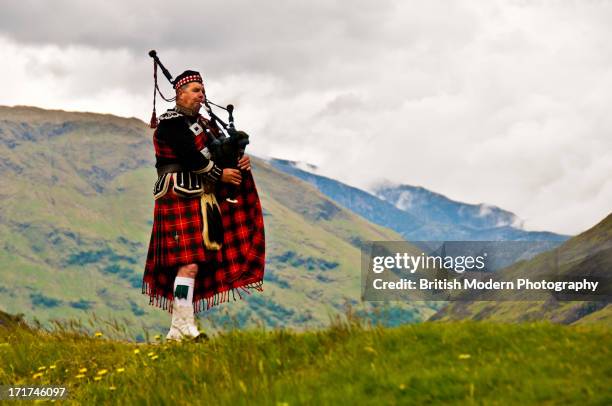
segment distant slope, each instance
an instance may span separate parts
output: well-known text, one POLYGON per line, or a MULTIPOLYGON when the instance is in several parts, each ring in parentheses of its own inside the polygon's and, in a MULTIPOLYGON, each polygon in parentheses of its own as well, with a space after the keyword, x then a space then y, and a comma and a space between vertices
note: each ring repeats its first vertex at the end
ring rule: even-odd
MULTIPOLYGON (((152 186, 155 179, 151 131, 142 121, 105 115, 46 110, 27 107, 0 107, 0 170, 3 176, 0 191, 0 238, 3 244, 0 250, 0 309, 13 313, 24 313, 27 319, 76 318, 85 320, 94 314, 98 317, 124 319, 134 331, 161 331, 168 326, 169 314, 148 305, 148 298, 140 293, 142 273, 152 222, 152 186)), ((314 327, 327 324, 330 313, 341 310, 348 304, 355 306, 360 303, 360 246, 367 240, 400 240, 401 236, 390 230, 371 223, 338 205, 308 184, 278 171, 265 162, 253 158, 253 170, 263 204, 267 243, 267 268, 263 294, 255 294, 240 302, 222 305, 204 314, 202 320, 206 325, 259 323, 268 326, 314 327)), ((424 319, 433 313, 428 306, 396 304, 390 307, 390 324, 424 319)), ((362 305, 364 313, 379 305, 362 305)))
MULTIPOLYGON (((532 302, 453 302, 436 313, 430 320, 489 320, 509 322, 532 320, 549 320, 565 324, 601 322, 612 325, 612 311, 608 302, 602 301, 558 301, 551 295, 546 301, 532 302)), ((555 251, 543 253, 528 261, 516 264, 499 272, 510 277, 520 272, 521 275, 531 275, 535 278, 547 265, 555 260, 558 265, 559 275, 592 275, 609 278, 612 273, 612 213, 592 228, 562 244, 555 251)))
POLYGON ((420 229, 426 226, 422 220, 411 215, 396 208, 392 205, 367 192, 350 186, 329 178, 313 174, 299 169, 290 161, 275 159, 268 161, 273 167, 293 176, 303 180, 313 185, 322 193, 340 205, 373 222, 380 225, 387 224, 387 227, 394 229, 404 236, 416 233, 420 229))
POLYGON ((478 240, 482 241, 515 240, 546 241, 563 242, 569 237, 549 232, 540 232, 526 231, 514 226, 521 222, 514 214, 496 207, 482 204, 474 205, 458 202, 423 188, 404 185, 392 187, 388 186, 378 188, 374 195, 332 179, 305 171, 297 167, 295 162, 272 158, 269 162, 276 168, 306 181, 316 186, 318 190, 344 207, 377 224, 393 229, 406 239, 412 241, 478 240))
POLYGON ((432 192, 424 188, 406 185, 392 186, 381 185, 374 189, 374 194, 384 200, 392 204, 401 210, 416 215, 429 222, 448 223, 478 229, 491 229, 499 227, 506 227, 521 226, 519 218, 514 214, 496 207, 483 204, 468 204, 452 200, 443 195, 432 192))

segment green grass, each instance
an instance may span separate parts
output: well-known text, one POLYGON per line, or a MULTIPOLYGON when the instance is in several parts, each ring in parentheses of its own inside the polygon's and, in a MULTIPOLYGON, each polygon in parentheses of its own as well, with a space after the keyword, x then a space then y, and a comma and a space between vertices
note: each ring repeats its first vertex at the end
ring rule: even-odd
POLYGON ((286 330, 236 330, 219 333, 206 343, 169 344, 164 342, 139 344, 76 333, 77 328, 57 328, 52 332, 23 328, 0 328, 0 382, 16 385, 40 384, 66 386, 69 392, 69 403, 80 404, 270 404, 438 404, 610 404, 612 397, 611 329, 601 326, 563 326, 546 323, 502 324, 472 322, 424 323, 393 328, 367 327, 350 317, 333 323, 327 329, 298 333, 286 330))

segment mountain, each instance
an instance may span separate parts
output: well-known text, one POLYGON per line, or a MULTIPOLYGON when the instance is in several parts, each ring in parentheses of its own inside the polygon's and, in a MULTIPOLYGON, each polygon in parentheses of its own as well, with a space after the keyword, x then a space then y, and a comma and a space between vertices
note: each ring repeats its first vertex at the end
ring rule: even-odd
MULTIPOLYGON (((85 320, 95 318, 123 320, 131 330, 146 334, 150 331, 162 332, 169 324, 169 314, 148 304, 148 299, 140 290, 147 246, 151 232, 153 206, 152 187, 156 178, 150 128, 139 119, 89 113, 77 113, 28 107, 0 107, 0 234, 0 309, 13 313, 23 313, 27 320, 38 319, 44 324, 55 318, 85 320)), ((434 305, 394 304, 386 307, 375 304, 360 305, 360 247, 368 240, 402 240, 399 234, 367 221, 329 199, 309 184, 279 171, 266 162, 253 158, 253 169, 263 206, 267 241, 267 267, 263 294, 257 293, 235 303, 221 305, 203 314, 201 320, 207 328, 215 328, 221 324, 279 326, 306 328, 326 325, 331 315, 350 305, 373 318, 383 318, 390 324, 421 320, 432 314, 434 305)))
POLYGON ((374 194, 380 198, 392 204, 399 209, 417 216, 429 222, 454 224, 477 229, 489 229, 501 227, 514 227, 521 228, 520 219, 514 214, 496 207, 483 204, 473 205, 452 200, 443 195, 432 192, 424 188, 406 185, 393 186, 387 185, 380 185, 374 188, 374 194))
POLYGON ((354 187, 349 186, 338 181, 300 169, 296 162, 272 158, 269 163, 276 168, 312 184, 322 193, 341 205, 374 223, 394 230, 410 241, 444 241, 457 240, 490 241, 512 240, 517 241, 548 241, 563 242, 570 237, 549 232, 525 231, 518 227, 520 221, 516 215, 497 207, 483 204, 475 205, 458 202, 423 188, 405 185, 395 186, 379 186, 372 194, 354 187))
MULTIPOLYGON (((568 280, 588 275, 600 279, 600 284, 609 283, 612 270, 612 213, 598 224, 577 236, 570 239, 555 249, 541 254, 527 261, 517 263, 497 272, 504 279, 513 279, 518 275, 528 275, 534 279, 541 275, 550 275, 549 269, 555 269, 555 276, 568 280), (554 268, 549 267, 552 263, 554 268)), ((612 305, 607 301, 561 301, 552 294, 548 294, 546 300, 534 301, 491 302, 481 301, 452 302, 437 312, 430 320, 488 320, 509 322, 539 320, 550 320, 564 324, 598 322, 612 325, 612 305)))

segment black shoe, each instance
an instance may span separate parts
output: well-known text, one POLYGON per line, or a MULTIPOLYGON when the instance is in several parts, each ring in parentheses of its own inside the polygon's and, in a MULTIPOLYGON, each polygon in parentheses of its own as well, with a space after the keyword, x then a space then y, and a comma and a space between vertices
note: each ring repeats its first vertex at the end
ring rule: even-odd
POLYGON ((199 335, 193 338, 192 339, 193 342, 198 343, 206 342, 210 339, 206 333, 202 332, 199 335))

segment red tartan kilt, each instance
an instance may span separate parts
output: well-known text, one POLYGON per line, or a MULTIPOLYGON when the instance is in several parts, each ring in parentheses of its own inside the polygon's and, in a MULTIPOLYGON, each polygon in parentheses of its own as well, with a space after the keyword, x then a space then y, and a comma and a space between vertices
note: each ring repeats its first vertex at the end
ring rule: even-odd
POLYGON ((173 300, 173 284, 178 268, 183 265, 198 264, 194 295, 195 311, 205 310, 201 302, 206 300, 206 309, 232 298, 241 297, 241 291, 247 293, 251 290, 261 290, 264 275, 265 261, 265 242, 263 216, 255 184, 251 172, 243 172, 243 180, 239 188, 224 184, 218 184, 216 194, 222 215, 223 231, 223 245, 220 251, 210 251, 205 249, 202 234, 201 198, 181 198, 172 192, 172 181, 166 195, 155 201, 153 225, 143 280, 143 293, 147 293, 151 298, 151 303, 164 308, 173 300), (231 204, 226 201, 227 196, 238 198, 238 204, 231 204))
POLYGON ((169 191, 161 198, 155 201, 153 226, 149 248, 148 261, 154 261, 150 265, 157 268, 175 267, 200 262, 204 262, 206 258, 202 233, 202 223, 200 198, 184 198, 176 195, 170 186, 169 191))

